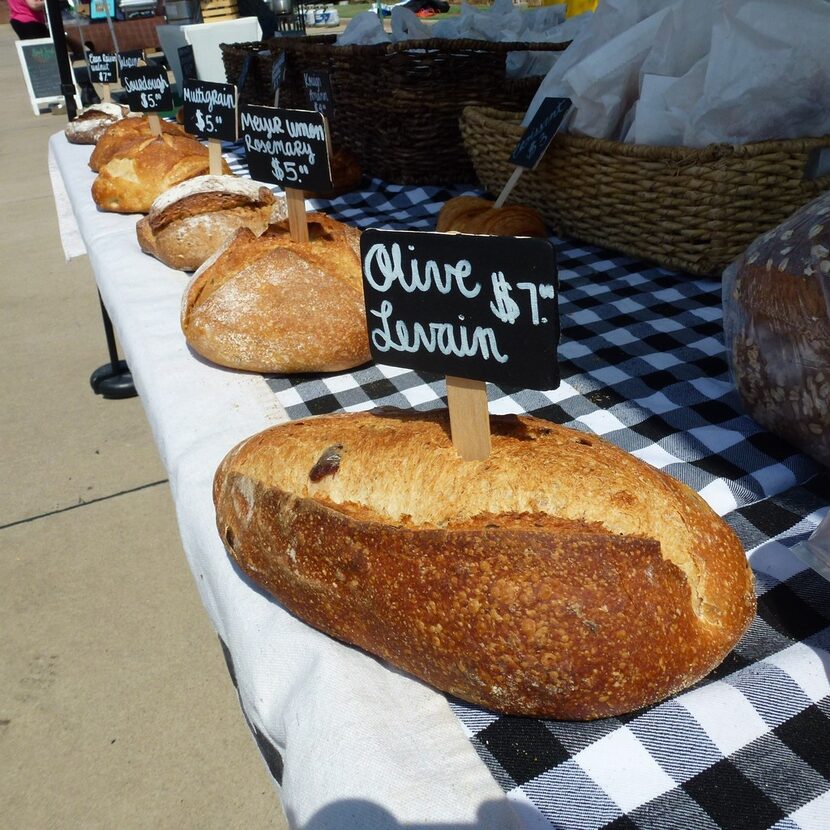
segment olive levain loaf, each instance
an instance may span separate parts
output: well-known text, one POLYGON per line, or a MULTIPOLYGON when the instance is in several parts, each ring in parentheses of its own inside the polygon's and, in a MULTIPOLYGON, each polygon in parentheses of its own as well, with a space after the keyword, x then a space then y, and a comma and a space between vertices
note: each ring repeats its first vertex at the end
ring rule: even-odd
POLYGON ((330 635, 366 649, 444 691, 499 712, 566 719, 592 719, 632 711, 681 691, 717 666, 742 635, 755 613, 753 580, 742 546, 729 527, 688 487, 598 438, 531 417, 491 417, 492 455, 485 461, 461 462, 451 444, 446 411, 425 413, 378 410, 298 420, 264 431, 234 448, 220 465, 213 484, 218 529, 227 550, 245 572, 300 618, 330 635))

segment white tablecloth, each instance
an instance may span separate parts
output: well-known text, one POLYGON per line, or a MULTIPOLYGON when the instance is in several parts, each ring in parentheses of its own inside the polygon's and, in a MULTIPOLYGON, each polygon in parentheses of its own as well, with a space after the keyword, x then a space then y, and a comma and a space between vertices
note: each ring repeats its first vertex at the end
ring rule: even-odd
POLYGON ((100 213, 89 195, 94 175, 87 166, 91 147, 68 144, 61 132, 50 139, 49 153, 62 177, 101 294, 130 367, 171 484, 184 549, 207 612, 233 657, 239 693, 252 726, 271 736, 285 763, 281 794, 291 826, 312 827, 316 830, 376 830, 405 826, 504 829, 534 826, 538 813, 520 802, 509 801, 480 759, 443 696, 354 649, 342 645, 300 623, 248 581, 227 557, 215 527, 211 490, 212 476, 223 455, 241 439, 287 418, 262 377, 222 369, 199 359, 187 346, 179 326, 180 300, 189 276, 170 269, 140 251, 134 234, 137 217, 100 213))

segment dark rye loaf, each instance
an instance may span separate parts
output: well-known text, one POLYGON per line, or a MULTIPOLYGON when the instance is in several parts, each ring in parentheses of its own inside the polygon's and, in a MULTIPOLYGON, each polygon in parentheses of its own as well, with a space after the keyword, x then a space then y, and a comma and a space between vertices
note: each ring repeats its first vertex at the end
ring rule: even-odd
POLYGON ((246 440, 227 455, 217 472, 214 487, 218 529, 228 551, 243 570, 301 619, 336 638, 362 647, 444 691, 499 712, 567 719, 591 719, 632 711, 678 692, 713 670, 736 643, 755 613, 753 581, 741 544, 727 526, 693 490, 600 439, 530 417, 491 417, 492 454, 486 461, 462 462, 451 445, 446 412, 416 413, 382 410, 306 419, 275 427, 246 440))

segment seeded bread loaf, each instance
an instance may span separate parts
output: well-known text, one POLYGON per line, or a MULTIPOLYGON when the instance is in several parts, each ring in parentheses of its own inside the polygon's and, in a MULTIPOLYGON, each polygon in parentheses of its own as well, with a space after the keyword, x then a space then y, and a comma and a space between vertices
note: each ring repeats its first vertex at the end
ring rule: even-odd
POLYGON ((446 412, 373 411, 292 421, 254 436, 230 451, 215 474, 214 491, 218 529, 227 550, 243 570, 297 616, 326 633, 379 656, 446 692, 499 712, 567 719, 592 719, 635 710, 683 690, 716 667, 743 634, 755 611, 753 580, 742 546, 728 526, 688 487, 600 439, 531 417, 491 417, 492 454, 486 461, 462 462, 451 444, 446 412))
POLYGON ((308 214, 309 243, 291 242, 288 221, 272 224, 259 238, 246 228, 240 229, 194 275, 184 294, 181 323, 187 341, 195 351, 219 365, 256 372, 283 373, 338 371, 365 363, 370 359, 363 292, 358 230, 317 213, 308 214))
POLYGON ((745 409, 756 421, 830 468, 830 193, 825 193, 774 229, 755 240, 743 255, 724 272, 723 297, 725 339, 733 376, 745 409))
POLYGON ((285 218, 288 213, 284 197, 277 198, 270 189, 254 181, 233 176, 204 175, 187 180, 162 193, 153 203, 147 216, 139 220, 136 226, 137 237, 142 250, 160 260, 172 268, 188 271, 195 271, 239 228, 246 227, 256 235, 261 234, 269 224, 285 218))

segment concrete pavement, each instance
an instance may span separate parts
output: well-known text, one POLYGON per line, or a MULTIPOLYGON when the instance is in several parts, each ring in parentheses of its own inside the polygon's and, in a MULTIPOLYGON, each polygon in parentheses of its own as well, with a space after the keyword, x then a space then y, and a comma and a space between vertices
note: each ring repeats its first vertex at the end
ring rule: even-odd
POLYGON ((4 111, 0 126, 0 384, 2 388, 0 530, 0 825, 8 830, 51 828, 247 828, 285 828, 281 807, 241 713, 215 635, 202 608, 181 548, 172 501, 139 400, 109 401, 94 396, 87 383, 90 372, 107 358, 95 286, 86 257, 64 261, 47 170, 47 139, 65 124, 64 116, 32 115, 9 25, 0 25, 0 86, 4 111))

